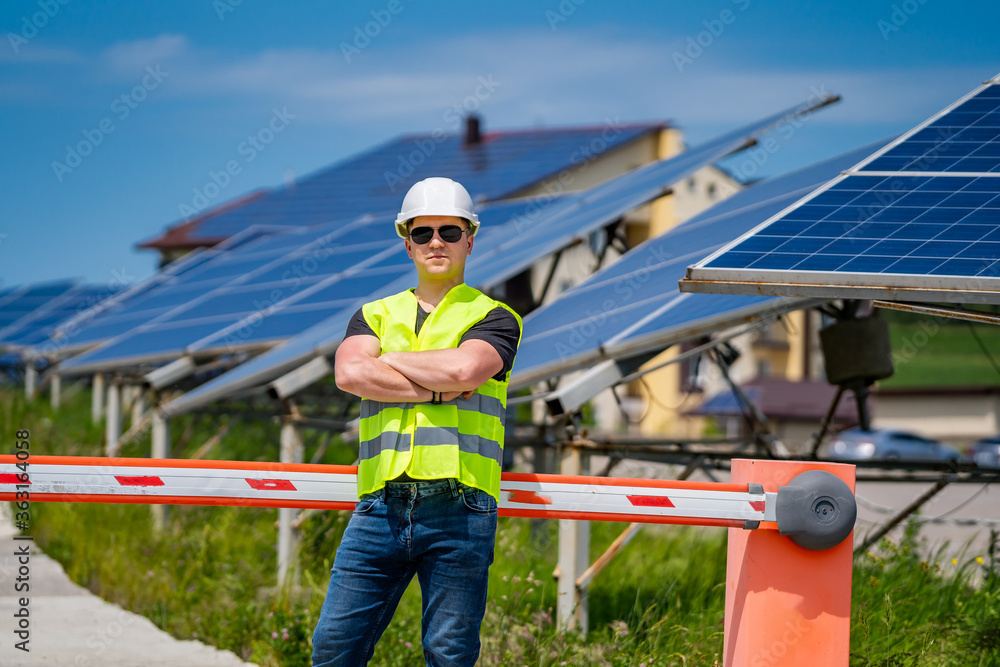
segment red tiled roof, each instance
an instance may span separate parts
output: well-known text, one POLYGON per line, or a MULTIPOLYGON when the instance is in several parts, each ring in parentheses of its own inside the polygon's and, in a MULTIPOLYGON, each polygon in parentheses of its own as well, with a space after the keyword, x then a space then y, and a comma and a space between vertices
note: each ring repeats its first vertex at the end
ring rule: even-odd
POLYGON ((206 220, 240 207, 265 195, 268 191, 264 189, 258 189, 212 208, 182 223, 168 228, 166 232, 159 236, 141 242, 136 245, 137 249, 171 250, 178 249, 190 250, 199 247, 211 246, 223 241, 227 237, 191 239, 188 234, 206 220))

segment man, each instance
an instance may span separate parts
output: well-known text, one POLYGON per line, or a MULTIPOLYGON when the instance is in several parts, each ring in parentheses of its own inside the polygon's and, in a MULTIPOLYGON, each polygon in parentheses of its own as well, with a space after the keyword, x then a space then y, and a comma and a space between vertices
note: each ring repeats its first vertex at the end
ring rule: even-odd
POLYGON ((521 333, 521 320, 509 307, 464 284, 464 269, 480 224, 466 188, 448 178, 430 178, 415 184, 405 196, 395 227, 417 269, 417 287, 365 305, 356 313, 336 354, 335 377, 339 388, 362 397, 358 481, 360 497, 337 552, 330 585, 314 635, 313 666, 353 666, 367 664, 407 585, 416 573, 422 592, 422 645, 427 666, 474 666, 480 651, 479 631, 486 605, 488 569, 493 560, 508 380, 521 333))

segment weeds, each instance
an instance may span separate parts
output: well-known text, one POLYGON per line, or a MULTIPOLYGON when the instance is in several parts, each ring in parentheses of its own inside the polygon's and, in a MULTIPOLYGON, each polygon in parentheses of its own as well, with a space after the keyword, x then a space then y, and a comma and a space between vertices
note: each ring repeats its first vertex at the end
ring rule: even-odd
MULTIPOLYGON (((299 556, 301 583, 295 587, 276 589, 276 511, 256 508, 172 507, 163 533, 154 532, 148 506, 33 503, 33 531, 40 547, 63 565, 72 579, 107 599, 148 617, 160 627, 181 639, 200 639, 266 667, 308 665, 311 637, 326 590, 332 560, 349 516, 341 512, 314 512, 303 522, 299 556)), ((643 667, 717 665, 722 652, 726 544, 723 530, 649 526, 596 578, 589 593, 590 633, 585 637, 559 631, 555 622, 556 522, 506 518, 500 522, 482 637, 482 667, 584 665, 643 667)), ((1000 569, 997 534, 987 556, 945 560, 943 547, 927 555, 914 522, 898 545, 888 541, 857 559, 854 567, 851 665, 1000 666, 1000 569)), ((0 391, 0 430, 30 427, 36 454, 101 454, 102 426, 90 424, 88 392, 76 393, 56 416, 43 402, 28 404, 17 394, 0 391)), ((403 597, 391 624, 377 647, 372 665, 405 667, 421 664, 419 588, 415 580, 403 597)), ((213 459, 277 460, 278 425, 238 423, 212 452, 213 459)), ((190 433, 183 448, 175 441, 175 456, 195 451, 219 425, 184 417, 172 425, 175 438, 190 433)), ((591 558, 596 558, 626 525, 593 523, 591 558)), ((352 450, 335 438, 322 459, 329 463, 349 463, 352 450)), ((128 445, 124 456, 148 456, 148 438, 128 445)))

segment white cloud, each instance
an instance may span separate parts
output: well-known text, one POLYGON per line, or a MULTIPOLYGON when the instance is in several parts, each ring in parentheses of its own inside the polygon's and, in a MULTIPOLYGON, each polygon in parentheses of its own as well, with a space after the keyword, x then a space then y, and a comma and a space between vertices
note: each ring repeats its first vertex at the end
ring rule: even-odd
POLYGON ((153 38, 122 42, 118 42, 102 52, 101 59, 104 66, 114 75, 133 75, 137 70, 141 70, 147 66, 154 66, 186 55, 189 51, 190 46, 186 37, 182 35, 168 34, 163 34, 153 38))
MULTIPOLYGON (((340 125, 379 122, 392 123, 386 134, 443 127, 447 111, 476 95, 484 78, 497 83, 494 90, 475 100, 486 121, 486 129, 540 124, 599 123, 608 118, 627 120, 671 119, 699 140, 805 101, 816 88, 844 95, 844 103, 823 112, 817 124, 842 126, 903 125, 925 117, 969 89, 986 75, 969 67, 894 69, 809 69, 792 63, 779 67, 750 66, 738 61, 719 65, 718 57, 698 59, 678 71, 672 54, 683 45, 680 38, 650 34, 633 35, 581 30, 520 30, 414 42, 399 42, 389 28, 347 62, 337 40, 329 49, 273 48, 248 55, 202 48, 182 35, 170 34, 114 44, 102 52, 96 62, 98 78, 124 79, 148 65, 161 64, 171 72, 170 86, 164 86, 163 97, 218 101, 241 109, 285 104, 306 124, 340 125)), ((351 39, 348 34, 332 39, 351 39)))

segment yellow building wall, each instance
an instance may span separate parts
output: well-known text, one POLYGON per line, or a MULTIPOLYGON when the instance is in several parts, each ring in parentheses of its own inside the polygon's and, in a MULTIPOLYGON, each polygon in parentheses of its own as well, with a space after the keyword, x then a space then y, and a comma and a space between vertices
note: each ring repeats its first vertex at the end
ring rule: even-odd
MULTIPOLYGON (((680 404, 683 397, 680 391, 680 368, 678 364, 672 364, 644 376, 644 382, 635 382, 629 392, 643 397, 647 410, 640 426, 640 431, 644 434, 651 435, 676 432, 680 404), (650 390, 655 396, 649 396, 650 390)), ((655 237, 663 234, 678 224, 674 199, 673 195, 668 195, 651 202, 650 209, 649 238, 655 237)), ((677 129, 669 128, 661 131, 659 139, 658 158, 662 159, 676 155, 684 150, 681 133, 677 129)), ((646 366, 656 366, 672 359, 678 354, 676 346, 665 351, 649 362, 646 366)))

